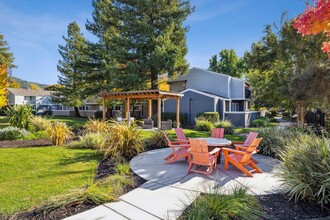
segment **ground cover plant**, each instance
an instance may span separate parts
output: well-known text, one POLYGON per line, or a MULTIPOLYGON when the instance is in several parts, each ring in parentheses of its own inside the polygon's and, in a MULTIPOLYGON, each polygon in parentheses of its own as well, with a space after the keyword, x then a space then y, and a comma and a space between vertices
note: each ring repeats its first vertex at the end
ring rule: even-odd
POLYGON ((93 179, 94 173, 98 162, 102 156, 101 154, 91 150, 71 149, 67 149, 64 147, 38 147, 34 148, 14 148, 0 149, 0 211, 0 215, 9 215, 15 212, 24 210, 37 205, 44 201, 51 196, 64 194, 75 188, 82 188, 89 180, 93 179))
POLYGON ((259 202, 257 198, 251 195, 247 194, 247 188, 238 188, 233 190, 232 194, 219 194, 215 192, 211 194, 203 194, 196 199, 188 209, 186 209, 179 219, 182 220, 188 219, 189 220, 220 219, 225 220, 235 219, 246 220, 260 219, 261 215, 261 208, 259 202))
POLYGON ((321 205, 321 206, 330 205, 330 143, 328 139, 315 136, 316 135, 302 134, 298 134, 298 135, 285 143, 283 151, 279 153, 279 157, 282 161, 279 167, 279 175, 283 180, 291 197, 295 199, 295 201, 302 200, 306 200, 313 201, 321 205))
POLYGON ((0 130, 0 141, 3 140, 13 140, 22 139, 26 137, 31 134, 27 131, 27 130, 16 127, 8 126, 8 127, 1 129, 0 130))

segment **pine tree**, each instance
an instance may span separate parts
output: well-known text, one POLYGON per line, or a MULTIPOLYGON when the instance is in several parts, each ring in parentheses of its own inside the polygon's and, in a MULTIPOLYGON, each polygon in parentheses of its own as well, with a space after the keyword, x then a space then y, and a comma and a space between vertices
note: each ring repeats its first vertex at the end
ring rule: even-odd
POLYGON ((135 0, 131 1, 119 0, 93 0, 94 9, 93 16, 93 21, 88 21, 86 28, 100 39, 100 47, 103 52, 101 57, 107 63, 103 65, 103 71, 99 71, 104 77, 99 77, 113 82, 107 84, 111 84, 119 89, 129 90, 146 88, 149 82, 151 89, 158 89, 158 78, 159 74, 167 73, 171 76, 185 73, 188 69, 188 64, 184 57, 187 51, 185 35, 187 28, 182 26, 182 23, 193 10, 190 6, 189 1, 179 0, 135 0))
POLYGON ((6 105, 7 105, 7 89, 9 78, 8 73, 11 69, 12 68, 17 67, 13 64, 14 58, 13 54, 9 51, 9 48, 7 43, 4 39, 4 35, 0 34, 0 108, 6 105))
POLYGON ((87 59, 86 50, 87 46, 85 38, 83 36, 77 23, 73 22, 68 25, 68 30, 67 37, 62 36, 66 43, 67 44, 63 46, 59 45, 59 52, 62 58, 59 62, 57 69, 61 74, 58 81, 59 86, 55 94, 56 96, 55 101, 63 104, 67 106, 74 106, 75 112, 75 117, 80 117, 79 111, 78 107, 83 105, 84 93, 82 92, 85 85, 84 81, 85 69, 84 64, 87 59))

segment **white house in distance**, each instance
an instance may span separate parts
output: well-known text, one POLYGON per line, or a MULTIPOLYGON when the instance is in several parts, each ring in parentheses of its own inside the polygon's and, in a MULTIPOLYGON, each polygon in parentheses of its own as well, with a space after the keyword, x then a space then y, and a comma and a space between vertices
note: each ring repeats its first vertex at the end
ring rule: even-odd
MULTIPOLYGON (((8 105, 11 106, 23 105, 27 104, 32 106, 32 108, 36 110, 37 114, 41 114, 47 111, 51 111, 53 116, 74 116, 74 108, 65 106, 58 104, 52 102, 52 91, 40 90, 35 90, 16 88, 8 88, 8 96, 7 94, 8 101, 8 105)), ((82 117, 94 117, 94 113, 97 111, 101 111, 102 107, 95 101, 90 101, 86 100, 84 106, 79 107, 79 112, 82 117)))

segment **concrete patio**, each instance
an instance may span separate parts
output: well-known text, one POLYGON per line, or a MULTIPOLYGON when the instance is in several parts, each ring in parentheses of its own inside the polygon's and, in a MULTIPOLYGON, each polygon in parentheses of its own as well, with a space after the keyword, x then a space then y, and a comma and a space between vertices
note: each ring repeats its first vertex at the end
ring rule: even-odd
POLYGON ((183 160, 170 164, 165 164, 164 158, 171 153, 171 149, 167 148, 145 152, 132 159, 130 163, 132 171, 148 181, 138 188, 120 197, 120 202, 108 203, 68 218, 68 220, 89 219, 163 219, 176 219, 202 192, 211 193, 229 193, 235 187, 240 186, 247 187, 250 194, 260 195, 278 193, 281 189, 281 183, 278 178, 273 175, 276 173, 275 167, 279 162, 278 160, 257 154, 253 156, 259 163, 258 167, 262 168, 263 174, 254 173, 254 177, 247 177, 233 166, 229 165, 229 170, 224 170, 223 161, 219 164, 216 171, 212 173, 210 177, 193 173, 187 175, 188 166, 187 162, 183 160))

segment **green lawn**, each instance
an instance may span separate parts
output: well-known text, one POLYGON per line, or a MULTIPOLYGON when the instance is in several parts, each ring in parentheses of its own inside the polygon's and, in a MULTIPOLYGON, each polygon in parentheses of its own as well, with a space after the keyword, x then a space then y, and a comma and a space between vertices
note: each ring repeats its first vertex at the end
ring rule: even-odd
POLYGON ((18 211, 22 211, 39 204, 51 196, 63 194, 67 193, 70 189, 83 187, 90 180, 94 177, 95 169, 99 160, 101 159, 102 155, 97 153, 93 150, 69 149, 62 147, 37 147, 35 148, 16 148, 0 149, 0 215, 11 214, 18 211))
POLYGON ((88 118, 73 117, 61 116, 52 116, 48 118, 50 119, 48 120, 52 121, 63 122, 67 124, 69 126, 73 128, 78 128, 84 126, 88 118))

